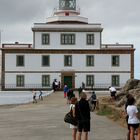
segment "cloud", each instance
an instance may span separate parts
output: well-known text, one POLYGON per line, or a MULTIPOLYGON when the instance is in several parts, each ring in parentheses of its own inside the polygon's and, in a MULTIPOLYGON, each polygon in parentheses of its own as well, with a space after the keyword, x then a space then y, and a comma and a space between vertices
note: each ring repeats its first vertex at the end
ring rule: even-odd
POLYGON ((139 9, 140 1, 136 0, 116 0, 118 1, 112 0, 108 0, 102 1, 104 0, 99 0, 95 2, 95 0, 91 1, 92 0, 87 0, 86 2, 82 2, 85 0, 79 0, 81 1, 82 9, 83 9, 82 13, 89 17, 91 22, 99 22, 103 23, 106 27, 113 28, 119 28, 128 24, 133 25, 131 26, 139 25, 138 13, 140 13, 140 7, 139 9))
MULTIPOLYGON (((134 43, 138 42, 140 34, 140 29, 139 25, 140 21, 139 15, 140 11, 139 4, 140 6, 140 1, 138 0, 116 0, 118 1, 110 0, 77 0, 77 5, 79 5, 81 9, 81 15, 82 15, 89 18, 89 22, 94 23, 101 23, 103 28, 104 28, 103 33, 103 41, 108 43, 117 43, 115 42, 126 43, 134 43)), ((59 0, 5 0, 0 0, 0 29, 4 30, 3 31, 3 34, 7 34, 9 29, 10 30, 9 35, 11 32, 12 34, 12 28, 14 32, 16 32, 15 36, 15 40, 17 37, 16 35, 19 30, 21 33, 22 31, 27 30, 31 31, 31 26, 32 28, 33 23, 42 22, 46 22, 46 18, 52 15, 53 9, 54 7, 58 6, 59 0)), ((3 37, 4 40, 10 40, 7 38, 3 37)), ((25 37, 25 42, 27 38, 25 37)))
POLYGON ((51 0, 51 2, 46 0, 14 0, 0 0, 0 23, 2 24, 6 23, 9 24, 13 24, 22 22, 27 23, 31 21, 35 18, 40 18, 45 16, 46 10, 49 11, 53 9, 53 4, 57 3, 54 1, 56 0, 51 0))
POLYGON ((24 42, 28 42, 32 43, 32 34, 31 27, 32 27, 34 23, 41 22, 46 22, 46 18, 51 15, 54 7, 55 6, 57 5, 57 1, 55 0, 32 0, 0 0, 0 30, 2 35, 2 39, 3 43, 6 42, 4 43, 19 41, 24 42))

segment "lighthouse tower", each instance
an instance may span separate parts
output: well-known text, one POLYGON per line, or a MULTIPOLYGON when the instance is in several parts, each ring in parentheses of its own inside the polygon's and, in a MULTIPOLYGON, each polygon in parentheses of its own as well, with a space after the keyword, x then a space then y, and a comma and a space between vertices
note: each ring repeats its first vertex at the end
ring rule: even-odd
POLYGON ((88 23, 88 19, 84 17, 79 16, 80 14, 80 7, 79 9, 76 5, 76 0, 59 0, 59 7, 54 9, 54 12, 52 17, 47 18, 47 23, 88 23))

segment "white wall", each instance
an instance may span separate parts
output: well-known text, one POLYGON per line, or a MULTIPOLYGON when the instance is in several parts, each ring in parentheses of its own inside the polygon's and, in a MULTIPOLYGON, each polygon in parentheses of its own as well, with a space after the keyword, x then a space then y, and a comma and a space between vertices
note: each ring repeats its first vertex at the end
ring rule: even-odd
MULTIPOLYGON (((103 87, 106 86, 104 87, 109 87, 111 84, 111 79, 112 75, 119 75, 120 77, 120 86, 123 86, 126 82, 129 78, 130 80, 130 74, 128 73, 105 73, 107 74, 103 73, 90 73, 92 75, 94 75, 95 88, 96 86, 97 88, 101 86, 103 87)), ((76 80, 75 85, 77 88, 81 86, 83 81, 84 83, 86 80, 86 75, 90 75, 89 74, 89 73, 76 73, 75 82, 76 80)))
MULTIPOLYGON (((49 54, 50 56, 50 67, 42 67, 42 55, 40 54, 21 54, 20 55, 24 55, 25 59, 25 66, 23 67, 16 67, 16 55, 19 55, 19 54, 6 54, 5 59, 5 71, 60 71, 64 70, 69 71, 67 70, 80 71, 130 71, 130 55, 128 54, 120 54, 120 66, 118 67, 112 67, 111 64, 111 54, 93 54, 94 56, 95 61, 94 62, 94 67, 86 67, 86 54, 66 54, 68 55, 72 55, 72 67, 64 67, 64 54, 49 54)), ((44 53, 43 55, 45 55, 44 53)))
MULTIPOLYGON (((60 33, 56 32, 50 32, 52 33, 46 32, 36 32, 35 35, 35 48, 38 49, 99 49, 100 47, 100 33, 98 32, 93 32, 95 40, 95 44, 93 45, 86 45, 86 34, 87 34, 90 32, 83 32, 79 33, 77 32, 76 34, 74 31, 73 34, 75 34, 76 40, 75 38, 76 42, 75 45, 61 45, 61 41, 60 36, 61 38, 61 33, 62 33, 66 33, 67 32, 62 32, 60 33), (50 44, 48 45, 42 45, 42 39, 41 41, 42 33, 49 33, 50 35, 50 44)), ((68 31, 67 33, 69 34, 69 33, 68 31)), ((70 34, 71 33, 72 33, 71 31, 70 34)), ((91 31, 90 33, 91 34, 91 31)))
POLYGON ((19 54, 25 56, 25 67, 16 67, 16 55, 20 55, 18 54, 6 54, 5 57, 5 84, 15 84, 16 86, 16 75, 24 75, 25 77, 25 84, 41 84, 41 79, 42 75, 46 74, 50 75, 50 84, 52 83, 54 79, 56 79, 61 82, 61 71, 76 71, 75 76, 76 74, 75 81, 75 86, 76 88, 80 87, 82 82, 86 82, 86 75, 90 74, 91 76, 93 73, 95 80, 95 85, 102 85, 106 84, 107 85, 111 85, 111 76, 114 75, 119 75, 120 77, 120 84, 124 84, 130 77, 130 55, 128 54, 120 54, 120 67, 112 67, 111 64, 111 54, 96 54, 94 55, 95 63, 94 67, 86 67, 86 54, 67 54, 72 56, 73 63, 72 67, 64 67, 64 54, 50 54, 50 67, 42 67, 41 64, 41 54, 19 54))
MULTIPOLYGON (((107 74, 101 73, 90 73, 90 75, 94 75, 95 85, 95 87, 99 88, 100 87, 109 87, 111 84, 111 79, 112 75, 119 75, 120 77, 120 86, 123 86, 126 82, 129 78, 130 80, 130 74, 128 73, 111 73, 113 74, 109 73, 105 73, 107 74)), ((41 83, 42 85, 42 75, 44 75, 44 73, 27 73, 23 73, 22 75, 26 76, 25 77, 25 84, 30 87, 29 88, 33 87, 34 89, 34 87, 38 87, 40 88, 41 83)), ((20 73, 6 73, 5 78, 5 83, 6 87, 12 86, 10 87, 12 88, 16 86, 16 75, 20 75, 22 74, 20 73)), ((76 73, 75 76, 76 76, 75 79, 75 88, 79 88, 82 84, 82 82, 86 83, 86 75, 89 75, 89 73, 76 73)), ((45 73, 46 74, 50 75, 50 84, 52 84, 53 80, 56 79, 59 81, 61 81, 61 76, 60 78, 61 74, 59 73, 45 73)))
POLYGON ((62 80, 60 78, 62 77, 58 76, 61 74, 57 73, 6 73, 5 76, 5 86, 6 84, 8 88, 9 86, 13 87, 16 87, 16 76, 19 75, 24 75, 25 79, 24 78, 26 86, 30 86, 28 87, 30 88, 35 86, 36 87, 38 86, 39 88, 42 83, 42 75, 50 75, 50 87, 53 85, 51 85, 54 79, 57 79, 58 81, 62 80))

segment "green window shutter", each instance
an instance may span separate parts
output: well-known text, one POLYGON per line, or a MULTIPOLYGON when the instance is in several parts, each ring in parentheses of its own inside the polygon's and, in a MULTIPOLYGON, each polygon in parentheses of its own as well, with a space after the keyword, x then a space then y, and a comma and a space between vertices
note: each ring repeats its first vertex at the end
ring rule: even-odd
POLYGON ((42 87, 50 87, 50 75, 42 75, 42 87))

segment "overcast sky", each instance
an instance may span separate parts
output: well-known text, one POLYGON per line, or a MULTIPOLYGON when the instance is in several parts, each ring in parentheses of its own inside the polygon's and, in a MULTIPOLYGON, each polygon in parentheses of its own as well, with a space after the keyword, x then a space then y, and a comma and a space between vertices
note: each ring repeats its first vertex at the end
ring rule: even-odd
MULTIPOLYGON (((114 43, 133 44, 136 49, 135 54, 135 78, 140 78, 140 45, 139 47, 140 41, 140 0, 77 0, 77 5, 80 6, 82 16, 87 17, 90 23, 101 23, 104 29, 102 33, 102 43, 106 44, 114 43)), ((31 29, 34 23, 45 23, 47 17, 51 16, 54 8, 58 5, 58 0, 0 0, 0 23, 1 37, 2 43, 12 43, 16 42, 27 43, 32 43, 32 33, 31 29)))

